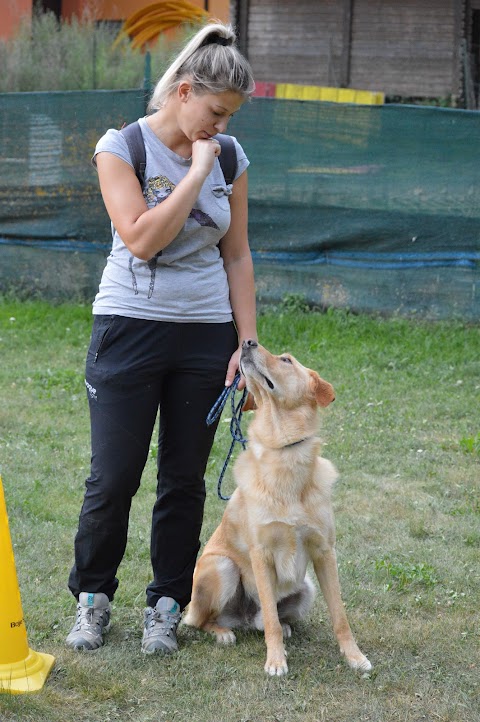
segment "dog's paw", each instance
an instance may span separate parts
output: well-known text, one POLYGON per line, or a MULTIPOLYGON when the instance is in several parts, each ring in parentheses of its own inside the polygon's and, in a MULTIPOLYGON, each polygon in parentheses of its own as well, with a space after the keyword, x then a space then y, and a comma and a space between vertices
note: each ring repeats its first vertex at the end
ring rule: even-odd
POLYGON ((288 667, 285 655, 269 655, 264 668, 266 673, 270 676, 282 676, 288 673, 288 667))
POLYGON ((344 640, 340 645, 340 651, 350 668, 357 671, 366 673, 372 669, 372 665, 366 656, 361 652, 354 639, 344 640))
POLYGON ((346 661, 352 670, 364 673, 368 672, 372 670, 372 665, 368 658, 359 651, 354 655, 345 656, 346 661))
POLYGON ((282 623, 283 638, 286 639, 291 637, 292 633, 292 631, 290 625, 286 623, 282 623))
POLYGON ((236 643, 236 637, 232 630, 227 629, 215 632, 216 640, 218 644, 227 646, 228 645, 232 645, 236 643))

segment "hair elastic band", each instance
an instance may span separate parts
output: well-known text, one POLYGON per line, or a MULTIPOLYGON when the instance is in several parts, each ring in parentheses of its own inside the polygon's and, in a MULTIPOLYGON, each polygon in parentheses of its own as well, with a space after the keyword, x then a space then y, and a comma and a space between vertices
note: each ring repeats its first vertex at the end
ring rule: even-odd
POLYGON ((214 35, 211 39, 208 44, 216 44, 224 46, 228 46, 232 44, 232 40, 223 37, 218 35, 214 35))

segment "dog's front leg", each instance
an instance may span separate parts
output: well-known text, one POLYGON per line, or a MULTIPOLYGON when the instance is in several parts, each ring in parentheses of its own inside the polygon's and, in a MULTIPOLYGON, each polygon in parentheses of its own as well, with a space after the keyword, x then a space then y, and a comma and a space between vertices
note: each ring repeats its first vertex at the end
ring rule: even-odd
POLYGON ((329 610, 335 634, 341 651, 350 667, 364 672, 369 671, 372 667, 371 663, 358 647, 351 631, 342 600, 340 586, 336 556, 334 548, 327 551, 319 551, 313 560, 315 571, 323 594, 329 610))
POLYGON ((264 669, 271 676, 281 676, 287 673, 288 669, 283 641, 283 630, 278 617, 277 603, 274 591, 275 585, 275 570, 272 564, 267 562, 265 551, 262 547, 256 547, 250 550, 250 557, 263 617, 265 641, 267 648, 267 659, 264 669))

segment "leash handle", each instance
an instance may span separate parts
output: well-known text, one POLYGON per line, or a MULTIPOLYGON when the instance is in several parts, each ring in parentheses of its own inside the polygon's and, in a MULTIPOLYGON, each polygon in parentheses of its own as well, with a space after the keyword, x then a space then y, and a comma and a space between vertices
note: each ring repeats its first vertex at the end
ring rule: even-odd
POLYGON ((217 486, 217 494, 220 499, 227 502, 231 497, 227 497, 223 496, 221 488, 225 473, 236 443, 241 443, 243 448, 246 449, 246 439, 242 436, 241 426, 242 410, 248 391, 244 388, 240 401, 235 406, 235 396, 241 375, 237 373, 231 386, 225 387, 207 416, 206 421, 207 425, 212 425, 220 416, 226 404, 229 395, 231 394, 231 408, 232 418, 230 424, 230 430, 232 438, 232 442, 228 453, 222 468, 217 486))
POLYGON ((231 386, 225 387, 215 403, 214 404, 206 418, 206 422, 208 426, 212 425, 220 416, 223 410, 229 395, 233 391, 235 392, 241 377, 240 373, 237 373, 231 386))

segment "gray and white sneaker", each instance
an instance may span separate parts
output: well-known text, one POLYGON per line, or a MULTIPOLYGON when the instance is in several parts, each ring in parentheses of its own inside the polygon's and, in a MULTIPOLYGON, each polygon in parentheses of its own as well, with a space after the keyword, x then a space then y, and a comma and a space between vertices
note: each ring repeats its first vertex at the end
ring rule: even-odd
POLYGON ((173 599, 168 597, 163 597, 158 600, 155 608, 149 607, 144 610, 144 629, 141 650, 147 654, 162 653, 166 654, 174 652, 178 650, 178 645, 176 635, 177 628, 181 618, 180 607, 178 603, 173 599))
POLYGON ((79 601, 77 607, 77 614, 75 624, 66 639, 66 645, 75 650, 93 651, 102 646, 104 641, 103 634, 109 630, 110 626, 110 603, 107 595, 100 593, 94 593, 82 592, 79 596, 79 601))

